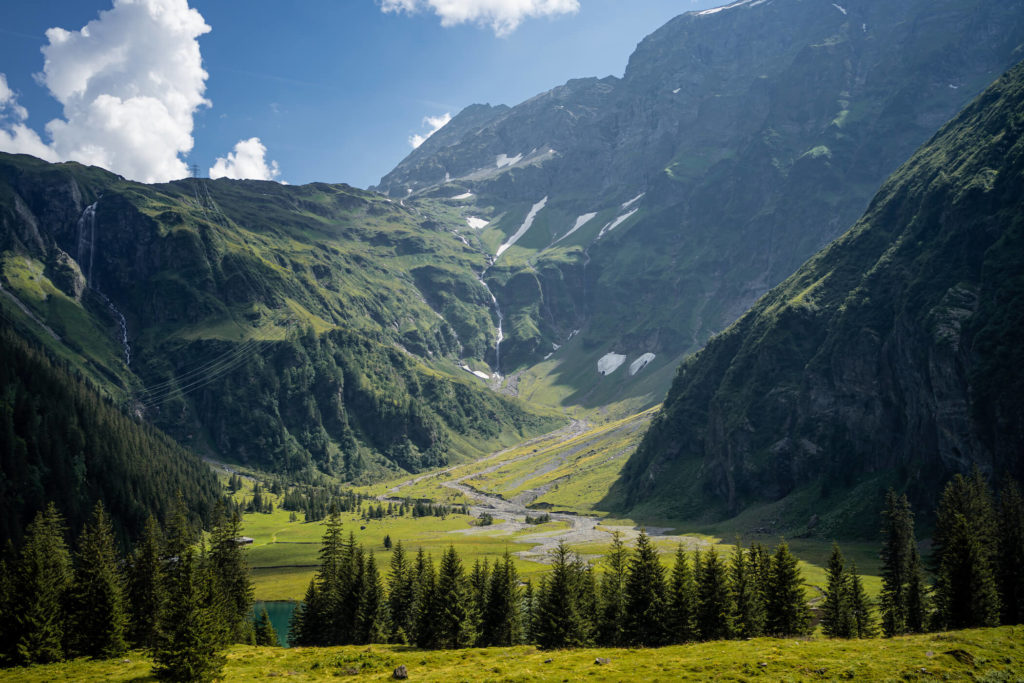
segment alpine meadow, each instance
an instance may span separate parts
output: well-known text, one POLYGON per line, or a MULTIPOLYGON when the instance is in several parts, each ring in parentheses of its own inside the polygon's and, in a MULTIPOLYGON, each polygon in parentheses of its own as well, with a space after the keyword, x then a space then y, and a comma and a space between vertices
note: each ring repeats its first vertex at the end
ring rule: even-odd
POLYGON ((0 681, 246 681, 266 678, 453 681, 896 680, 1024 681, 1024 2, 979 0, 693 0, 370 0, 221 4, 208 0, 65 0, 10 8, 0 63, 0 681))

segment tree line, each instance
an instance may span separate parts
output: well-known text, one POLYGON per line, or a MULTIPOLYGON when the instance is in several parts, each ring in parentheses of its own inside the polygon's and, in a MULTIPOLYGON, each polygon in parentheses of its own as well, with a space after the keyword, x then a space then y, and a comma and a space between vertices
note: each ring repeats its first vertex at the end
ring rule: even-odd
POLYGON ((17 553, 9 541, 0 566, 0 652, 0 663, 6 666, 49 663, 80 656, 102 659, 122 656, 128 649, 141 648, 151 653, 157 678, 175 681, 208 681, 217 676, 225 660, 218 652, 231 643, 278 644, 265 612, 252 620, 253 590, 249 568, 238 539, 242 520, 220 503, 215 507, 209 534, 203 538, 190 523, 183 497, 179 496, 165 530, 150 516, 140 537, 126 558, 119 556, 110 517, 101 503, 97 503, 72 552, 67 546, 65 521, 52 502, 28 526, 22 546, 17 553))

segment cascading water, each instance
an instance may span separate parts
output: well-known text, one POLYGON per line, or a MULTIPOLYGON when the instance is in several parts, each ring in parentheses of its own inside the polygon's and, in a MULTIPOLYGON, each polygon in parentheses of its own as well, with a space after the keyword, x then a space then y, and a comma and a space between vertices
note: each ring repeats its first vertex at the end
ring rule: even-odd
POLYGON ((96 213, 98 201, 86 207, 77 223, 77 232, 76 259, 83 272, 86 282, 86 286, 97 293, 107 306, 119 324, 121 335, 121 344, 123 349, 126 365, 130 365, 131 359, 131 349, 128 337, 128 331, 126 318, 109 298, 93 283, 93 268, 96 239, 96 213))
POLYGON ((483 272, 477 280, 482 284, 489 294, 498 320, 496 332, 495 351, 495 373, 500 377, 501 373, 500 360, 500 347, 503 340, 503 315, 497 300, 495 296, 483 278, 483 272))

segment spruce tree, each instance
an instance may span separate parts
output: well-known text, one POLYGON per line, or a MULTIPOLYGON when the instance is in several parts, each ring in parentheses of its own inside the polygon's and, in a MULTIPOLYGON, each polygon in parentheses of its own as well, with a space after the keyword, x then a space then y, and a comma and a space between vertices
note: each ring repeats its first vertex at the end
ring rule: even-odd
POLYGON ((520 643, 524 644, 535 642, 534 627, 536 608, 536 599, 532 581, 526 579, 521 605, 521 628, 520 643))
POLYGON ((415 596, 415 581, 401 541, 394 545, 390 561, 390 569, 388 579, 388 599, 390 619, 390 630, 389 641, 393 643, 406 644, 410 641, 410 636, 413 630, 412 615, 413 604, 415 596))
POLYGON ((521 613, 522 591, 519 585, 519 576, 508 550, 506 550, 501 561, 496 561, 492 571, 481 621, 482 625, 481 640, 482 644, 488 646, 510 646, 520 643, 522 618, 521 613))
POLYGON ((936 624, 940 629, 954 629, 997 625, 1000 609, 995 565, 996 551, 996 523, 987 484, 976 468, 968 479, 958 474, 947 484, 940 500, 933 543, 933 558, 937 567, 935 588, 936 624))
POLYGON ((855 563, 852 563, 847 573, 847 589, 849 598, 852 628, 851 629, 851 637, 862 638, 870 638, 876 634, 876 627, 875 618, 872 611, 872 603, 865 591, 855 563))
POLYGON ((591 624, 587 615, 581 613, 581 597, 580 593, 585 567, 560 539, 558 546, 552 552, 552 571, 542 579, 534 617, 534 636, 538 645, 546 649, 588 646, 592 640, 591 624))
POLYGON ((357 634, 356 641, 362 644, 387 642, 388 626, 387 601, 378 571, 375 559, 372 552, 365 556, 365 568, 362 574, 362 581, 357 619, 357 634))
POLYGON ((730 637, 730 594, 728 582, 728 574, 725 564, 713 547, 702 553, 697 553, 695 559, 695 569, 697 577, 698 604, 697 611, 697 627, 701 639, 706 640, 724 639, 730 637))
POLYGON ((60 661, 64 656, 67 593, 71 583, 72 575, 70 557, 64 538, 65 531, 63 519, 52 501, 44 511, 39 513, 27 528, 14 579, 13 611, 8 617, 14 619, 16 640, 14 662, 25 665, 60 661))
POLYGON ((0 616, 0 667, 5 667, 14 663, 15 659, 14 643, 16 639, 15 630, 14 615, 15 580, 14 569, 16 565, 16 557, 12 542, 9 538, 0 556, 0 616))
POLYGON ((414 643, 421 648, 434 648, 439 647, 437 620, 438 599, 437 594, 437 575, 432 559, 419 549, 414 567, 414 572, 416 579, 416 590, 413 610, 415 625, 414 643))
POLYGON ((761 589, 758 580, 754 563, 755 558, 743 550, 738 541, 731 556, 729 570, 732 611, 731 615, 732 635, 739 638, 751 638, 759 636, 763 633, 765 615, 761 589))
POLYGON ((244 548, 236 541, 241 535, 241 518, 237 512, 229 513, 219 500, 215 508, 210 536, 210 549, 209 560, 215 584, 215 589, 224 612, 222 617, 229 642, 248 642, 251 638, 251 625, 249 617, 252 611, 254 590, 250 571, 244 548))
POLYGON ((626 582, 626 623, 625 638, 628 644, 654 646, 663 644, 666 638, 665 620, 666 612, 666 592, 664 567, 660 563, 657 551, 644 530, 640 531, 630 562, 626 582))
POLYGON ((1001 608, 1001 620, 1003 624, 1017 624, 1024 623, 1024 566, 1024 499, 1016 482, 1009 478, 1002 486, 998 519, 997 569, 1001 608))
POLYGON ((70 601, 74 631, 71 640, 73 653, 97 659, 106 659, 119 656, 127 650, 126 633, 128 618, 123 579, 120 573, 111 522, 101 502, 97 502, 92 518, 79 535, 70 601))
POLYGON ((148 649, 154 647, 156 642, 159 611, 163 602, 163 562, 161 550, 162 533, 155 518, 150 515, 145 524, 142 536, 131 553, 127 567, 127 591, 130 617, 128 631, 130 643, 134 646, 148 649))
POLYGON ((279 646, 278 635, 270 619, 265 606, 261 606, 260 611, 253 624, 254 641, 257 646, 279 646))
POLYGON ((852 636, 854 628, 850 589, 851 585, 845 566, 841 551, 837 543, 833 542, 832 550, 826 571, 826 584, 821 621, 823 632, 826 636, 837 638, 848 638, 852 636))
POLYGON ((888 637, 905 633, 907 621, 907 590, 910 550, 913 543, 913 517, 908 500, 905 495, 898 497, 890 488, 886 495, 885 506, 882 512, 882 587, 880 597, 880 605, 883 633, 888 637))
POLYGON ((779 637, 802 635, 809 632, 811 617, 803 585, 803 581, 796 557, 792 555, 786 542, 781 541, 772 557, 771 577, 766 608, 768 632, 779 637))
POLYGON ((477 619, 471 588, 465 574, 461 560, 453 546, 449 546, 442 558, 438 572, 436 600, 436 627, 438 647, 449 649, 468 647, 474 645, 477 635, 475 627, 477 619))
POLYGON ((218 623, 218 610, 208 603, 210 590, 208 573, 203 571, 192 547, 187 547, 177 555, 166 575, 165 601, 161 613, 160 630, 156 647, 153 652, 154 673, 160 680, 199 682, 211 681, 219 676, 226 659, 217 652, 222 636, 218 623))
POLYGON ((928 624, 928 613, 929 591, 919 553, 916 543, 911 543, 907 568, 906 613, 906 627, 908 632, 915 633, 922 633, 926 631, 928 624))
POLYGON ((625 595, 629 556, 629 551, 623 542, 621 532, 613 531, 611 546, 604 559, 605 569, 600 580, 599 605, 596 634, 597 642, 609 646, 621 646, 624 642, 623 634, 626 622, 625 595))
MULTIPOLYGON (((473 569, 469 576, 474 612, 477 615, 478 619, 482 618, 487 602, 489 585, 491 577, 491 570, 488 562, 485 558, 482 562, 478 559, 474 563, 473 569)), ((481 623, 476 624, 478 634, 481 629, 481 623)))
POLYGON ((313 577, 310 581, 303 599, 295 608, 289 621, 288 643, 295 646, 305 646, 324 645, 322 638, 326 616, 326 611, 320 593, 317 578, 313 577))
POLYGON ((687 643, 697 639, 696 621, 697 605, 697 587, 684 546, 680 544, 677 549, 675 560, 668 584, 666 627, 668 634, 667 639, 669 643, 687 643))

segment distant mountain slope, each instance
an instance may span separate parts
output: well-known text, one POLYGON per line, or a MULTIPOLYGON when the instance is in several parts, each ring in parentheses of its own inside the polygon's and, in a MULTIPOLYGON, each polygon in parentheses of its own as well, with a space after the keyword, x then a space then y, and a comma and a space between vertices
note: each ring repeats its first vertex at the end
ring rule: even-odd
POLYGON ((597 405, 622 396, 646 394, 650 403, 661 399, 679 359, 729 324, 759 297, 857 219, 880 184, 948 119, 1018 58, 1024 39, 1024 5, 983 0, 747 0, 673 19, 639 43, 622 78, 577 79, 509 109, 473 108, 455 119, 381 180, 379 189, 412 205, 448 205, 484 228, 463 227, 468 239, 493 255, 506 246, 486 275, 508 322, 502 356, 504 371, 540 364, 532 373, 562 387, 567 402, 597 405), (618 369, 599 375, 597 361, 613 352, 627 359, 618 369), (630 375, 629 367, 647 353, 656 356, 644 369, 630 375))
POLYGON ((1021 63, 1001 78, 944 128, 888 180, 852 229, 762 298, 753 309, 681 367, 662 410, 625 469, 619 485, 631 507, 661 510, 680 518, 724 518, 755 504, 786 499, 774 512, 787 509, 802 525, 815 513, 822 513, 821 530, 875 531, 880 490, 889 484, 906 489, 929 510, 939 486, 948 476, 976 464, 995 475, 1024 475, 1024 216, 1024 67, 1021 63))
POLYGON ((31 322, 39 342, 89 376, 131 412, 154 422, 180 441, 217 458, 295 473, 316 470, 353 479, 444 464, 451 458, 468 457, 556 424, 485 388, 487 360, 493 361, 497 322, 488 290, 478 279, 486 260, 444 225, 445 218, 412 211, 382 196, 339 185, 285 186, 268 182, 192 179, 161 185, 143 185, 79 164, 49 164, 24 156, 0 154, 0 269, 8 314, 31 322))

